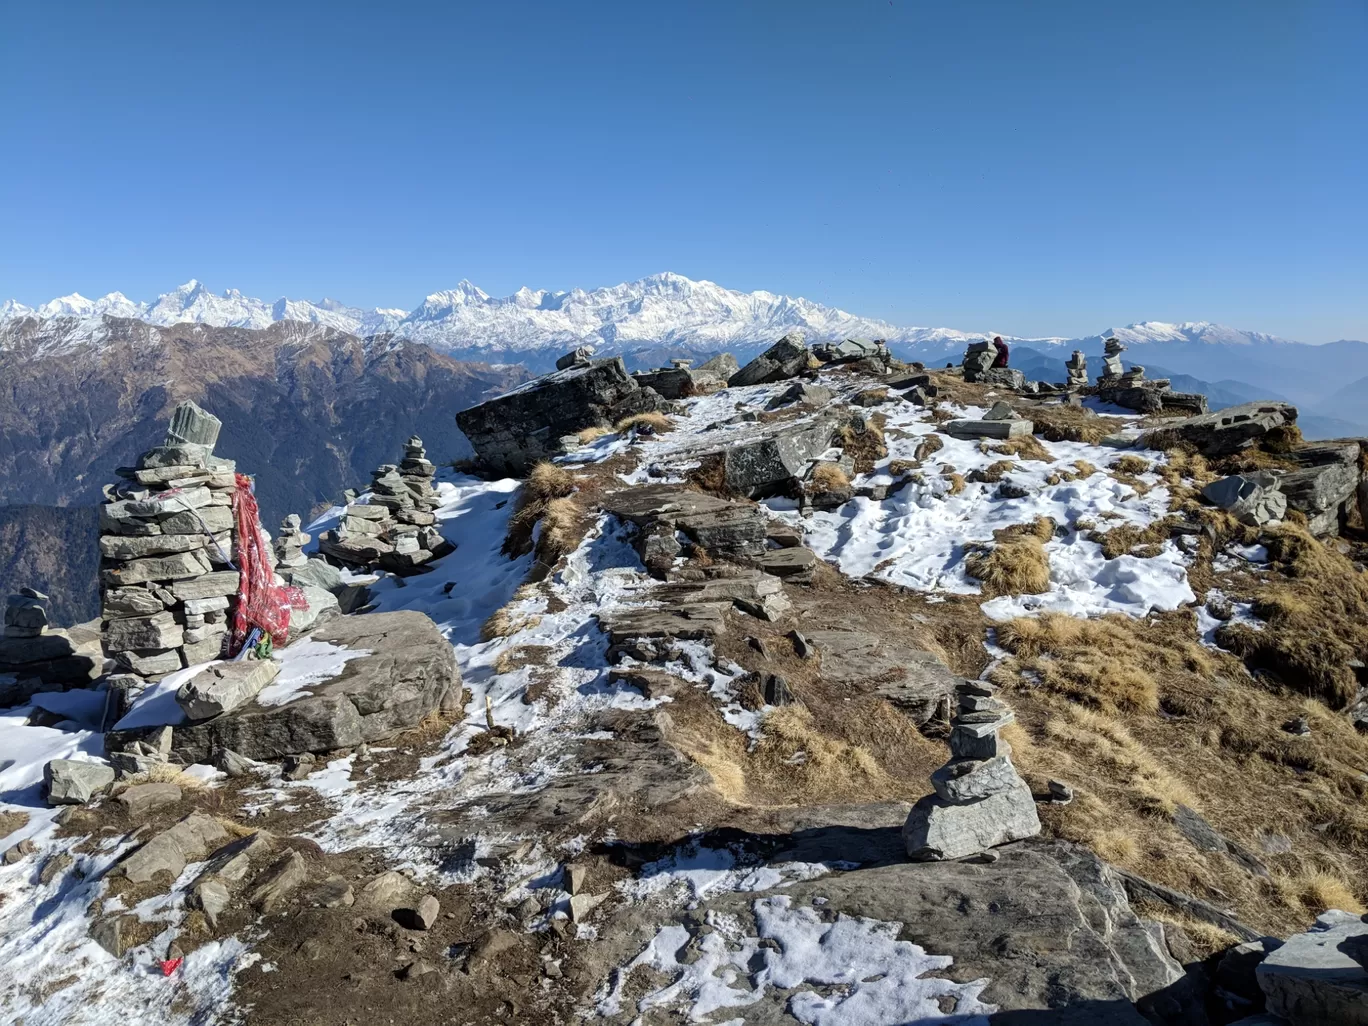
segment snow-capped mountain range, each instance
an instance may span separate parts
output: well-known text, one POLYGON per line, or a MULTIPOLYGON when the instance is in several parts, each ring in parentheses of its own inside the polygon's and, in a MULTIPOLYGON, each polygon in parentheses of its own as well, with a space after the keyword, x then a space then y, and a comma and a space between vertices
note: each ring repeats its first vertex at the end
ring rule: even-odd
POLYGON ((31 308, 11 300, 0 304, 0 323, 30 317, 43 321, 70 318, 72 342, 94 340, 97 324, 104 316, 139 319, 161 327, 188 323, 261 329, 281 320, 308 323, 365 336, 389 331, 430 345, 440 351, 510 359, 535 352, 591 344, 606 354, 646 346, 704 349, 762 344, 798 328, 813 342, 861 335, 931 349, 961 347, 965 342, 994 333, 1040 346, 1087 342, 1113 334, 1129 345, 1172 341, 1240 344, 1284 342, 1273 336, 1202 322, 1175 323, 1149 322, 1109 330, 1089 339, 1024 339, 1003 331, 968 331, 946 328, 901 327, 809 301, 763 291, 744 293, 670 272, 611 287, 560 292, 523 288, 504 298, 492 297, 468 281, 429 296, 413 310, 356 308, 328 298, 318 302, 282 298, 270 303, 230 289, 218 295, 194 279, 150 303, 136 302, 118 291, 93 300, 74 293, 31 308))

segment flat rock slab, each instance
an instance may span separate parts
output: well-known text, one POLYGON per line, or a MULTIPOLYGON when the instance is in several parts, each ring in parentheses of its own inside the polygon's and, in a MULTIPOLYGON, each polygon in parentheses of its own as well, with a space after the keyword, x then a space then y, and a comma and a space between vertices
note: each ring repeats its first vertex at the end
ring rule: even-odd
POLYGON ((625 489, 602 500, 602 510, 635 525, 644 535, 660 525, 683 532, 693 543, 706 549, 711 554, 741 558, 758 556, 765 551, 768 514, 753 502, 729 500, 676 485, 649 485, 644 487, 625 489))
POLYGON ((212 751, 226 748, 248 759, 271 761, 295 754, 321 752, 382 740, 416 725, 441 706, 451 690, 462 685, 453 649, 433 622, 422 613, 407 611, 336 617, 315 630, 309 638, 371 654, 349 660, 337 677, 304 688, 308 694, 280 706, 263 706, 255 699, 232 711, 202 723, 175 728, 173 755, 184 764, 209 762, 212 751))
POLYGON ((1029 435, 1033 432, 1033 421, 1018 419, 1003 419, 1001 420, 951 420, 940 426, 938 430, 957 438, 988 438, 1001 439, 1029 435))
POLYGON ((1368 971, 1359 959, 1368 945, 1368 926, 1361 917, 1332 909, 1321 915, 1310 930, 1292 936, 1280 947, 1268 955, 1256 970, 1256 977, 1266 997, 1268 1011, 1283 1016, 1294 1023, 1312 1026, 1368 1026, 1368 971))
POLYGON ((245 705, 279 674, 280 664, 272 660, 243 660, 210 666, 183 684, 177 691, 176 701, 191 721, 207 720, 245 705))
POLYGON ((920 723, 928 721, 944 703, 950 699, 961 680, 934 654, 889 640, 877 634, 862 631, 808 630, 804 632, 806 641, 818 649, 821 679, 832 683, 856 686, 865 684, 920 723))
POLYGON ((1216 412, 1168 422, 1143 434, 1137 444, 1147 448, 1167 448, 1178 442, 1189 443, 1205 456, 1230 455, 1243 449, 1273 429, 1295 423, 1298 415, 1297 407, 1281 402, 1258 402, 1229 407, 1216 412))

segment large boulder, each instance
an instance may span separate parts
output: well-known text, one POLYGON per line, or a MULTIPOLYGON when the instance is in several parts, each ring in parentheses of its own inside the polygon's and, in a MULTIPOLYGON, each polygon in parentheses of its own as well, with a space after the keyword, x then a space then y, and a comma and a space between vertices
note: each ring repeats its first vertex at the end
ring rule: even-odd
POLYGON ((44 792, 49 804, 85 804, 104 791, 115 781, 115 771, 103 762, 58 759, 49 761, 44 767, 44 792))
POLYGON ((1277 485, 1286 497, 1288 507, 1306 514, 1309 529, 1318 536, 1338 533, 1356 498, 1360 477, 1359 465, 1359 447, 1357 443, 1336 443, 1312 446, 1293 451, 1289 456, 1301 468, 1282 475, 1277 485))
POLYGON ((1284 518, 1288 505, 1287 496, 1280 490, 1278 476, 1266 471, 1247 474, 1233 475, 1212 482, 1203 488, 1203 497, 1212 504, 1229 512, 1243 523, 1259 527, 1284 518))
MULTIPOLYGON (((652 567, 651 548, 653 543, 664 541, 674 542, 674 553, 680 551, 675 536, 678 531, 696 546, 734 561, 743 561, 763 555, 766 550, 767 516, 759 506, 751 502, 730 500, 676 485, 649 485, 616 492, 603 500, 601 509, 638 528, 638 550, 647 566, 652 567)), ((667 559, 659 569, 663 571, 670 564, 667 559)))
POLYGON ((1331 909, 1322 914, 1310 930, 1293 936, 1266 957, 1256 970, 1256 977, 1265 995, 1268 1012, 1282 1016, 1297 1026, 1368 1026, 1368 971, 1363 963, 1368 954, 1368 926, 1363 917, 1331 909))
POLYGON ((737 387, 775 382, 794 377, 807 368, 809 353, 801 332, 794 332, 787 335, 732 375, 728 380, 729 387, 737 387))
POLYGON ((643 389, 627 371, 620 356, 577 364, 538 378, 500 396, 456 414, 457 424, 469 439, 478 457, 496 474, 524 475, 534 464, 557 454, 560 439, 588 427, 610 425, 628 415, 658 409, 661 399, 653 390, 643 389))
POLYGON ((1263 402, 1242 404, 1210 413, 1168 422, 1144 433, 1137 443, 1142 448, 1163 449, 1178 443, 1186 443, 1205 456, 1215 457, 1229 455, 1240 451, 1274 429, 1295 424, 1297 417, 1297 408, 1285 402, 1263 402))
MULTIPOLYGON (((987 787, 1000 787, 985 797, 966 802, 948 802, 938 794, 928 795, 917 802, 904 826, 904 836, 909 856, 915 860, 947 860, 961 858, 1013 841, 1032 837, 1040 833, 1041 827, 1030 788, 1012 769, 1010 773, 983 775, 987 787)), ((985 762, 991 765, 1001 756, 985 762)))
POLYGON ((722 461, 727 489, 736 494, 759 498, 789 491, 807 470, 810 463, 831 447, 840 424, 837 417, 820 416, 810 420, 797 421, 735 442, 717 455, 722 461))
POLYGON ((267 761, 307 752, 323 752, 386 739, 421 722, 462 686, 453 649, 432 621, 421 613, 408 611, 337 617, 317 629, 308 638, 369 654, 348 660, 336 677, 306 686, 301 696, 280 705, 261 705, 261 696, 205 722, 175 727, 173 754, 181 763, 208 763, 213 752, 224 748, 248 759, 267 761))

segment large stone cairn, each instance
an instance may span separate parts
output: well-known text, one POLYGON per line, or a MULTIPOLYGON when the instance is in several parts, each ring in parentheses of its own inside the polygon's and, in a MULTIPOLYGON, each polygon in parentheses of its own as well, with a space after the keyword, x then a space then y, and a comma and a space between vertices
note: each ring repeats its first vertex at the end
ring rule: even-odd
POLYGON ((102 642, 105 655, 139 678, 155 678, 187 666, 220 658, 240 578, 233 566, 237 544, 233 499, 236 482, 234 462, 212 455, 221 425, 218 419, 188 401, 175 409, 164 443, 143 453, 134 467, 117 470, 122 481, 105 487, 100 523, 102 642))
POLYGON ((320 539, 320 550, 343 564, 364 567, 378 566, 397 573, 413 570, 449 549, 436 526, 435 508, 441 503, 432 486, 436 468, 426 457, 422 441, 416 434, 406 441, 402 463, 382 465, 374 472, 369 503, 349 502, 336 529, 323 534, 320 539))
POLYGON ((992 368, 997 356, 995 348, 986 339, 970 344, 962 361, 962 366, 965 380, 971 382, 977 381, 992 368))
POLYGON ((1126 348, 1116 337, 1110 337, 1105 340, 1102 379, 1118 379, 1124 374, 1120 355, 1126 348))
POLYGON ((953 758, 930 776, 935 792, 915 804, 902 830, 909 857, 919 860, 949 860, 977 854, 996 846, 1038 834, 1041 828, 1030 788, 1018 774, 1010 758, 1010 747, 998 736, 1001 729, 1014 721, 1014 714, 996 696, 994 687, 979 680, 959 683, 956 693, 958 711, 953 720, 949 742, 953 758))
POLYGON ((1066 387, 1070 389, 1086 388, 1088 384, 1088 378, 1086 358, 1082 351, 1075 350, 1069 360, 1065 362, 1067 376, 1066 387))

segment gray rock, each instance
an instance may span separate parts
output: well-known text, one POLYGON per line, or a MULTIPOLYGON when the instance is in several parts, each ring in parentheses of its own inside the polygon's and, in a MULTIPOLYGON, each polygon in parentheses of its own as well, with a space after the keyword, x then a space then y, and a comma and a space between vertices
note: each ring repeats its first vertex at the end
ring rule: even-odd
POLYGON ((304 599, 304 607, 291 609, 290 632, 292 637, 312 629, 315 625, 333 616, 342 615, 338 598, 331 592, 310 584, 296 585, 301 588, 304 599))
POLYGON ((102 570, 101 577, 105 584, 115 588, 147 582, 176 581, 208 575, 213 569, 208 556, 202 551, 191 551, 166 556, 132 560, 120 566, 102 570))
POLYGON ((176 580, 170 584, 168 590, 175 599, 185 601, 213 597, 237 595, 240 583, 240 574, 236 571, 217 571, 203 575, 191 580, 176 580))
POLYGON ((151 591, 142 587, 108 589, 103 596, 102 614, 105 619, 130 616, 146 616, 161 612, 164 608, 163 602, 151 591))
POLYGON ((975 375, 972 379, 966 374, 966 381, 971 380, 981 384, 997 386, 1017 391, 1024 391, 1026 387, 1026 380, 1023 372, 1013 368, 991 368, 975 375))
POLYGON ((952 753, 956 758, 991 759, 1010 749, 999 738, 997 733, 1001 728, 1014 720, 1014 714, 1006 710, 993 722, 973 724, 965 722, 962 717, 957 720, 951 732, 949 742, 952 753))
POLYGON ((595 350, 590 346, 583 346, 575 349, 558 358, 555 365, 557 370, 562 370, 589 363, 595 350))
POLYGON ((1297 408, 1281 401, 1243 404, 1211 413, 1168 422, 1143 434, 1137 443, 1142 447, 1160 449, 1182 442, 1189 444, 1204 456, 1223 456, 1239 452, 1273 429, 1296 423, 1297 408))
POLYGON ((740 610, 758 618, 769 621, 778 620, 792 605, 784 594, 782 583, 779 579, 756 570, 742 572, 735 576, 718 578, 697 582, 677 582, 661 585, 648 594, 650 599, 676 606, 730 602, 740 610))
POLYGON ((221 422, 218 418, 202 409, 192 401, 188 400, 178 405, 173 412, 168 426, 165 445, 169 447, 189 445, 200 446, 211 452, 217 440, 221 427, 221 422))
POLYGON ((1019 780, 1009 789, 966 804, 950 804, 938 795, 926 796, 915 804, 903 828, 903 834, 909 856, 915 860, 940 860, 961 858, 1012 841, 1035 836, 1042 830, 1029 786, 1019 780))
POLYGON ((732 387, 755 385, 778 381, 793 377, 806 369, 809 354, 801 332, 791 332, 728 378, 728 385, 732 387))
POLYGON ((198 812, 193 812, 168 829, 155 835, 114 867, 110 872, 124 877, 133 883, 146 883, 161 875, 175 881, 189 862, 200 860, 210 851, 228 840, 228 835, 214 817, 198 812))
POLYGON ((824 386, 799 381, 792 385, 769 402, 768 407, 774 409, 794 403, 817 407, 826 405, 831 402, 833 395, 830 389, 824 386))
POLYGON ((871 632, 848 630, 809 630, 804 633, 804 646, 817 651, 822 681, 847 686, 867 685, 919 724, 927 722, 952 695, 959 680, 936 655, 871 632))
POLYGON ((1287 496, 1280 490, 1278 476, 1267 471, 1224 477, 1205 486, 1202 492, 1204 498, 1215 506, 1228 511, 1243 523, 1259 526, 1284 519, 1288 505, 1287 496))
POLYGON ((320 588, 335 594, 344 588, 339 570, 320 558, 308 558, 304 564, 290 569, 288 575, 290 582, 302 587, 309 586, 320 588))
POLYGON ((184 643, 184 631, 171 612, 163 611, 146 617, 125 618, 108 621, 103 634, 103 645, 107 652, 115 653, 136 650, 171 649, 184 643))
POLYGON ((1256 970, 1256 977, 1266 997, 1268 1012, 1287 1018, 1297 1026, 1365 1026, 1368 1022, 1368 970, 1348 952, 1368 942, 1368 926, 1360 916, 1333 909, 1322 914, 1310 930, 1294 935, 1266 957, 1256 970))
POLYGON ((125 953, 137 943, 142 934, 139 917, 132 914, 120 914, 99 919, 93 922, 89 929, 90 938, 116 958, 122 958, 125 953))
POLYGON ((826 363, 844 363, 871 357, 884 361, 888 355, 884 342, 860 338, 850 338, 838 343, 825 343, 814 345, 813 350, 814 356, 826 363))
POLYGON ((145 677, 155 677, 174 672, 182 667, 181 651, 173 648, 160 650, 124 651, 116 653, 119 664, 138 676, 145 677))
POLYGON ((602 509, 639 529, 638 552, 650 533, 658 528, 681 532, 692 542, 712 554, 743 561, 766 552, 767 516, 761 508, 750 502, 728 500, 677 485, 651 485, 638 488, 625 489, 602 499, 602 509))
POLYGON ((946 802, 954 804, 963 804, 992 796, 1019 787, 1022 781, 1011 761, 1003 754, 987 760, 967 759, 953 759, 932 773, 931 780, 936 793, 946 802))
POLYGON ((653 390, 643 389, 627 372, 620 357, 571 366, 522 385, 512 391, 456 414, 456 420, 477 454, 495 473, 523 475, 538 461, 554 457, 559 439, 589 426, 610 425, 631 414, 658 409, 661 399, 653 390))
POLYGON ((1073 800, 1074 792, 1071 786, 1064 782, 1052 779, 1047 781, 1047 787, 1051 800, 1057 803, 1066 804, 1073 800))
POLYGON ((154 782, 127 787, 116 796, 116 800, 133 819, 140 819, 158 809, 178 803, 182 797, 182 790, 174 784, 163 782, 154 782))
POLYGON ((1033 430, 1033 422, 1020 419, 992 420, 971 420, 962 419, 949 421, 941 425, 937 430, 958 438, 983 438, 1004 439, 1032 434, 1033 430))
POLYGON ((788 424, 736 442, 717 455, 723 459, 726 486, 731 492, 755 498, 764 497, 788 490, 805 472, 810 461, 818 457, 831 446, 840 425, 836 418, 827 416, 788 424))
POLYGON ((143 452, 138 459, 136 465, 139 470, 173 467, 205 468, 210 451, 203 445, 186 444, 157 446, 143 452))
POLYGON ((212 753, 210 764, 227 775, 231 778, 237 778, 245 776, 252 772, 259 764, 238 754, 230 749, 218 749, 212 753))
POLYGON ((765 573, 797 583, 803 583, 811 580, 816 566, 820 562, 813 551, 805 547, 794 547, 771 550, 759 558, 758 564, 765 573))
POLYGON ((1291 456, 1304 468, 1281 475, 1278 486, 1287 499, 1288 506, 1306 515, 1310 532, 1321 536, 1339 533, 1351 505, 1355 503, 1360 477, 1358 466, 1358 447, 1357 443, 1344 445, 1321 445, 1295 451, 1291 456))
POLYGON ((308 863, 300 852, 292 850, 269 868, 257 882, 248 896, 249 902, 264 913, 271 913, 282 907, 292 894, 309 879, 308 863))
POLYGON ((49 804, 75 805, 87 803, 97 795, 106 791, 115 779, 114 769, 103 763, 73 760, 52 760, 44 767, 44 792, 49 804))
POLYGON ((216 925, 218 917, 226 910, 231 902, 231 896, 227 886, 222 880, 214 877, 207 877, 199 880, 191 886, 189 898, 190 907, 199 908, 212 926, 216 925))
POLYGON ((371 654, 350 660, 338 676, 311 686, 309 695, 279 706, 262 706, 253 701, 210 720, 175 728, 174 755, 183 764, 207 761, 214 750, 229 749, 250 760, 273 761, 301 752, 323 752, 381 740, 414 726, 439 707, 452 687, 459 693, 460 677, 452 648, 432 621, 421 613, 407 611, 335 618, 315 629, 310 638, 371 654))
POLYGON ((378 874, 362 887, 360 898, 363 905, 391 910, 410 893, 414 885, 408 878, 397 872, 389 871, 378 874))
POLYGON ((412 908, 401 908, 394 911, 393 918, 407 929, 422 931, 430 930, 436 923, 440 914, 440 902, 434 895, 427 894, 412 908))
POLYGON ((351 907, 355 901, 354 887, 345 878, 338 876, 330 876, 313 889, 309 896, 309 901, 317 907, 328 908, 351 907))
POLYGON ((192 721, 207 720, 238 708, 248 703, 279 674, 280 664, 272 660, 244 660, 214 665, 206 668, 181 685, 176 694, 176 701, 192 721))
POLYGON ((1008 404, 1002 401, 998 401, 983 415, 982 420, 987 421, 1000 421, 1016 419, 1016 414, 1012 407, 1008 404))
POLYGON ((161 518, 157 523, 163 535, 189 535, 218 534, 235 528, 233 508, 225 506, 207 506, 198 510, 176 512, 161 518))

